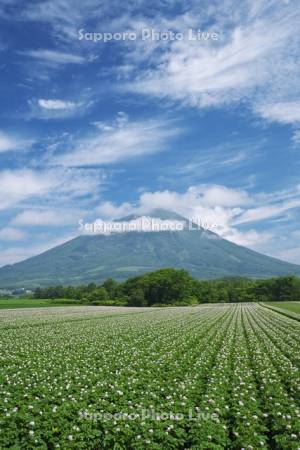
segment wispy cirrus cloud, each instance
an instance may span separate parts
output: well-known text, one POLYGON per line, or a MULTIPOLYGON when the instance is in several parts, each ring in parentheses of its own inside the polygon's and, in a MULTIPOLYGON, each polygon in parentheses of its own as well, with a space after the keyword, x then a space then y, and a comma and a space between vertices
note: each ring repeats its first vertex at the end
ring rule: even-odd
MULTIPOLYGON (((156 62, 149 58, 151 63, 145 71, 140 73, 128 87, 143 94, 161 98, 168 98, 174 101, 198 108, 216 108, 228 105, 242 103, 246 105, 256 114, 268 119, 285 123, 293 123, 299 120, 299 105, 300 93, 298 52, 300 47, 299 35, 295 32, 300 15, 300 6, 294 2, 244 2, 229 1, 211 5, 213 28, 222 30, 221 38, 216 42, 193 42, 187 39, 170 43, 164 48, 154 48, 156 62), (235 14, 229 16, 226 12, 235 10, 235 14)), ((201 25, 201 16, 198 10, 198 17, 201 25)), ((139 54, 135 53, 133 57, 137 58, 139 54)), ((194 24, 194 18, 189 23, 194 24)), ((183 26, 188 26, 186 21, 183 26)), ((194 11, 192 6, 190 12, 194 11)), ((203 19, 207 19, 204 14, 203 19)))
POLYGON ((226 173, 229 168, 231 172, 240 170, 242 168, 258 160, 264 153, 264 139, 258 138, 247 140, 240 139, 239 137, 234 139, 231 135, 230 139, 225 140, 219 145, 211 145, 201 144, 195 151, 193 156, 188 158, 188 160, 176 165, 174 171, 189 180, 197 179, 201 176, 215 176, 226 173))
POLYGON ((292 210, 300 207, 300 189, 297 189, 297 197, 291 200, 286 200, 274 202, 253 208, 250 209, 241 214, 233 223, 238 224, 254 223, 256 222, 277 217, 290 210, 292 210))
POLYGON ((29 57, 37 61, 48 64, 53 65, 79 64, 85 64, 88 60, 83 56, 76 54, 60 51, 49 49, 38 49, 36 50, 27 50, 22 52, 22 55, 29 57))
MULTIPOLYGON (((47 8, 34 1, 25 6, 21 14, 22 20, 47 23, 56 34, 56 38, 60 43, 56 50, 44 48, 24 51, 23 54, 41 64, 56 67, 72 64, 79 66, 95 59, 94 46, 78 43, 78 29, 86 25, 87 29, 99 31, 139 31, 144 27, 150 27, 157 31, 173 30, 185 33, 191 28, 204 30, 208 32, 216 31, 220 34, 218 41, 192 41, 187 38, 181 41, 143 40, 139 39, 129 43, 119 42, 126 59, 123 90, 165 99, 201 109, 225 107, 229 105, 243 104, 256 115, 268 120, 286 124, 299 122, 300 85, 298 76, 299 70, 299 61, 297 56, 300 46, 299 34, 295 32, 300 16, 300 6, 294 1, 286 2, 257 0, 240 3, 236 0, 227 0, 223 2, 204 2, 201 8, 198 2, 192 0, 186 8, 178 8, 178 12, 172 15, 163 13, 141 14, 132 1, 118 8, 116 3, 103 2, 100 9, 95 0, 88 0, 84 6, 80 1, 73 1, 71 9, 69 0, 46 1, 47 8), (118 15, 112 13, 118 9, 118 15)), ((124 63, 122 60, 118 76, 122 78, 124 63)), ((146 3, 140 2, 141 10, 146 9, 146 3)), ((104 48, 98 46, 96 51, 101 53, 104 48)))
POLYGON ((41 170, 33 169, 19 169, 5 170, 0 172, 0 209, 4 210, 23 205, 26 201, 31 204, 35 201, 45 202, 46 198, 49 205, 53 202, 56 206, 63 205, 68 201, 70 205, 74 201, 80 202, 80 199, 88 195, 93 198, 94 193, 98 193, 101 185, 103 181, 101 172, 91 174, 91 172, 74 169, 65 168, 58 168, 54 169, 48 167, 41 170))
POLYGON ((170 121, 164 120, 151 120, 131 121, 123 114, 120 112, 115 121, 106 123, 100 122, 94 122, 97 132, 92 132, 87 136, 74 142, 72 147, 64 153, 53 158, 52 163, 70 167, 79 166, 87 166, 112 164, 132 158, 163 151, 170 146, 170 141, 182 131, 180 128, 170 121))
POLYGON ((18 50, 16 52, 18 56, 20 66, 22 70, 26 75, 26 78, 38 80, 41 82, 51 83, 51 79, 56 78, 60 72, 62 73, 70 68, 74 70, 84 70, 85 65, 86 65, 93 61, 93 57, 87 52, 84 53, 75 46, 71 44, 66 47, 58 45, 55 42, 54 48, 45 48, 18 50))
POLYGON ((94 0, 87 0, 84 4, 78 0, 73 0, 71 5, 69 0, 47 0, 43 3, 35 2, 28 2, 22 13, 22 18, 27 21, 47 23, 56 35, 59 40, 68 40, 73 39, 80 24, 89 18, 93 17, 94 15, 99 16, 102 8, 105 7, 106 1, 100 8, 99 3, 94 0))

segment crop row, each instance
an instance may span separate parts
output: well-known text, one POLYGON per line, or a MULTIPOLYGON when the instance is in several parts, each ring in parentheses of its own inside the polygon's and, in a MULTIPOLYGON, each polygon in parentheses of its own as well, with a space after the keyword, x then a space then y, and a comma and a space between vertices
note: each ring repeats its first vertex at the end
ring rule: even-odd
POLYGON ((148 449, 280 449, 295 450, 300 448, 299 347, 299 323, 260 306, 252 304, 232 305, 218 305, 184 308, 150 309, 95 312, 61 309, 61 315, 43 316, 42 312, 25 319, 10 312, 0 326, 0 447, 6 449, 132 449, 137 450, 148 449))

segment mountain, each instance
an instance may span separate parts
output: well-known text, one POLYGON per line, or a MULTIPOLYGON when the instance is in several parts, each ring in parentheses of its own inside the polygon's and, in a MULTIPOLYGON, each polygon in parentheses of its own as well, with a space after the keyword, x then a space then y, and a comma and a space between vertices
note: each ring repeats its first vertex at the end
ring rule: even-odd
MULTIPOLYGON (((202 230, 190 230, 186 219, 174 213, 162 210, 154 210, 150 216, 164 220, 185 221, 183 231, 152 231, 115 233, 107 235, 83 235, 43 253, 16 264, 4 266, 0 270, 0 288, 32 287, 62 284, 76 284, 92 282, 100 282, 109 277, 119 280, 164 267, 182 268, 187 270, 195 277, 201 279, 208 279, 235 276, 245 276, 255 278, 264 278, 273 276, 291 274, 300 275, 300 266, 281 261, 261 254, 223 239, 214 233, 202 230)), ((132 215, 119 220, 127 223, 139 217, 132 215)))

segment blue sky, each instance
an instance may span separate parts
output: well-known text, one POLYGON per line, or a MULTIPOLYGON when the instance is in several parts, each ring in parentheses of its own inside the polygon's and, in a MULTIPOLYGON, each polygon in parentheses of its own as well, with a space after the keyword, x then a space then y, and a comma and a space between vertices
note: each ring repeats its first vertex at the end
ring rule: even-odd
POLYGON ((234 242, 288 261, 300 263, 300 179, 300 127, 299 34, 300 4, 294 0, 210 1, 143 1, 55 0, 43 1, 1 0, 0 7, 0 77, 0 265, 16 262, 45 250, 79 234, 79 219, 89 222, 99 218, 118 218, 133 212, 145 214, 155 207, 166 208, 216 226, 220 235, 234 242), (196 40, 190 40, 190 34, 199 30, 205 34, 196 40), (103 32, 114 36, 104 43, 103 32), (182 34, 172 40, 170 32, 182 34), (152 38, 142 38, 153 29, 152 38), (127 33, 122 41, 116 33, 127 33))

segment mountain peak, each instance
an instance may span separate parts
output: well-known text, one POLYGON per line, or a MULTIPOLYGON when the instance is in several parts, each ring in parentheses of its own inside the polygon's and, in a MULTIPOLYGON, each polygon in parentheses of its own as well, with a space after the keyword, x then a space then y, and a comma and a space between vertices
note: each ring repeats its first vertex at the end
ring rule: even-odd
MULTIPOLYGON (((121 280, 144 273, 162 268, 169 267, 179 268, 187 270, 196 278, 203 279, 243 276, 254 278, 260 278, 291 274, 300 275, 300 266, 293 265, 255 252, 246 248, 234 244, 221 238, 217 239, 215 234, 209 231, 204 233, 187 229, 181 232, 124 232, 84 236, 83 235, 34 257, 11 266, 0 268, 0 288, 31 288, 56 284, 73 285, 92 282, 98 283, 110 278, 121 280)), ((187 220, 177 214, 163 209, 155 209, 141 215, 133 215, 123 219, 129 221, 145 216, 160 220, 187 220)))
POLYGON ((129 221, 137 219, 144 216, 155 218, 163 220, 171 220, 186 221, 187 219, 173 211, 157 208, 156 208, 143 213, 135 214, 131 214, 120 219, 120 221, 129 221))

